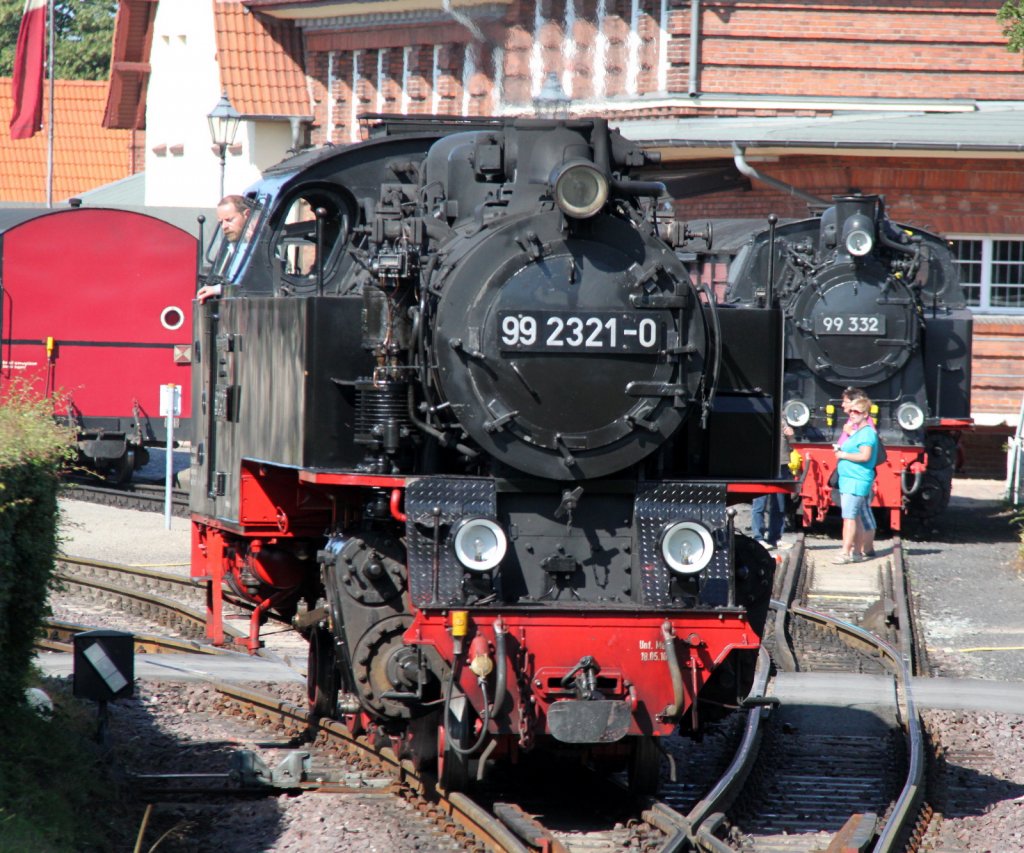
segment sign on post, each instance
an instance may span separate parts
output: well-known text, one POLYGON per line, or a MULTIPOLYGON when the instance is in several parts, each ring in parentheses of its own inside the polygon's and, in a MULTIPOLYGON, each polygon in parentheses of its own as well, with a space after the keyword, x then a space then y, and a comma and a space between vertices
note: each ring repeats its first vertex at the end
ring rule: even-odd
POLYGON ((181 413, 181 386, 174 384, 161 385, 160 392, 160 408, 159 415, 162 417, 180 417, 181 413))
POLYGON ((133 693, 134 667, 134 636, 130 633, 107 630, 95 630, 74 634, 73 639, 73 692, 76 697, 104 701, 130 697, 133 693))

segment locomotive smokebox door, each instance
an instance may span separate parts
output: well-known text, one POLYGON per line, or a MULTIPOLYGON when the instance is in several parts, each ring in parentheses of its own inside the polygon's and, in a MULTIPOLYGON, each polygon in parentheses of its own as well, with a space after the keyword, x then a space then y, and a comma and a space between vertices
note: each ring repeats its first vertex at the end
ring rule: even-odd
POLYGON ((130 633, 108 630, 96 630, 76 634, 73 638, 73 693, 74 697, 103 702, 132 696, 134 683, 134 637, 130 633))

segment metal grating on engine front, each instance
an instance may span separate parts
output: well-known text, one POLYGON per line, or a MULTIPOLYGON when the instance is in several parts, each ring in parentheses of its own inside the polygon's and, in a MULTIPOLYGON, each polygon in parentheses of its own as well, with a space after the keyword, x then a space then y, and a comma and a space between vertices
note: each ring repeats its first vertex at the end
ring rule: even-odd
POLYGON ((669 522, 685 520, 701 521, 711 530, 716 546, 712 561, 703 573, 699 600, 702 605, 725 606, 728 602, 728 590, 730 574, 725 483, 663 482, 640 483, 635 500, 635 527, 638 546, 638 563, 641 575, 642 602, 647 605, 668 606, 671 602, 670 589, 671 573, 660 555, 660 539, 662 531, 669 522))
POLYGON ((479 478, 425 477, 408 481, 405 502, 409 583, 412 602, 419 607, 455 605, 463 601, 462 583, 463 568, 455 559, 451 543, 453 523, 468 516, 496 519, 496 488, 493 480, 479 478), (437 570, 435 575, 435 527, 437 527, 437 570))

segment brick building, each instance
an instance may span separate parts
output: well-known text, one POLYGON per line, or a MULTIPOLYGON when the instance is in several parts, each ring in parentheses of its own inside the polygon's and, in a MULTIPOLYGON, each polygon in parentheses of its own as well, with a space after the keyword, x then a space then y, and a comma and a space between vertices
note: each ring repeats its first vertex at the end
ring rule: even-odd
POLYGON ((558 80, 573 115, 605 115, 627 135, 662 150, 663 166, 655 176, 667 182, 680 218, 804 216, 807 200, 855 190, 885 195, 893 217, 954 239, 977 320, 974 412, 997 446, 1016 425, 1023 386, 1018 368, 1024 325, 1024 99, 1022 57, 1009 53, 996 16, 1001 0, 773 0, 256 0, 121 0, 118 16, 141 22, 115 45, 110 126, 147 127, 147 204, 174 204, 173 196, 199 192, 195 169, 214 171, 205 135, 205 114, 223 90, 243 116, 243 131, 227 160, 228 185, 243 185, 291 147, 356 141, 366 136, 365 114, 533 115, 546 80, 558 80))

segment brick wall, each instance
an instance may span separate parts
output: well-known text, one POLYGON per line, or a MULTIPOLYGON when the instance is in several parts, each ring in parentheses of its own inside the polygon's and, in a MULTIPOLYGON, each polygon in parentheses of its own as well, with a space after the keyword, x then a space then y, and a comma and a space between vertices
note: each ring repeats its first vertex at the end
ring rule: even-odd
MULTIPOLYGON (((356 112, 377 110, 377 89, 388 90, 383 102, 388 111, 480 115, 510 109, 529 114, 545 74, 556 71, 568 95, 607 116, 676 116, 738 113, 737 109, 708 111, 690 101, 691 11, 689 0, 517 0, 453 12, 376 13, 323 21, 305 31, 306 62, 317 113, 313 143, 351 138, 351 75, 328 79, 326 57, 332 53, 337 66, 351 68, 351 53, 360 50, 359 77, 367 82, 367 94, 358 86, 356 112)), ((1018 99, 1024 85, 1021 57, 1009 53, 995 14, 1002 3, 979 0, 940 4, 923 0, 876 2, 718 0, 701 6, 697 84, 701 94, 1004 100, 1018 99)), ((747 110, 748 114, 773 114, 773 110, 747 110)))
POLYGON ((991 479, 1005 479, 1007 466, 1007 441, 1013 433, 1013 429, 1006 427, 989 427, 979 426, 972 431, 963 434, 961 438, 961 452, 956 476, 991 479))
POLYGON ((709 92, 723 91, 795 95, 840 95, 879 97, 1019 99, 1020 59, 1008 54, 995 15, 1000 2, 825 3, 808 0, 779 3, 738 1, 708 4, 703 19, 701 90, 709 92))
MULTIPOLYGON (((833 195, 854 191, 885 196, 889 215, 899 221, 940 234, 1024 234, 1024 173, 1018 160, 994 159, 964 161, 946 158, 917 159, 795 156, 753 163, 759 172, 829 201, 833 195)), ((736 191, 677 201, 677 216, 682 219, 763 217, 772 212, 781 217, 807 217, 808 205, 799 199, 754 180, 750 191, 736 191)))
POLYGON ((972 410, 976 412, 1009 414, 1016 417, 1019 413, 1024 392, 1024 317, 989 317, 980 315, 975 317, 972 354, 972 410))

